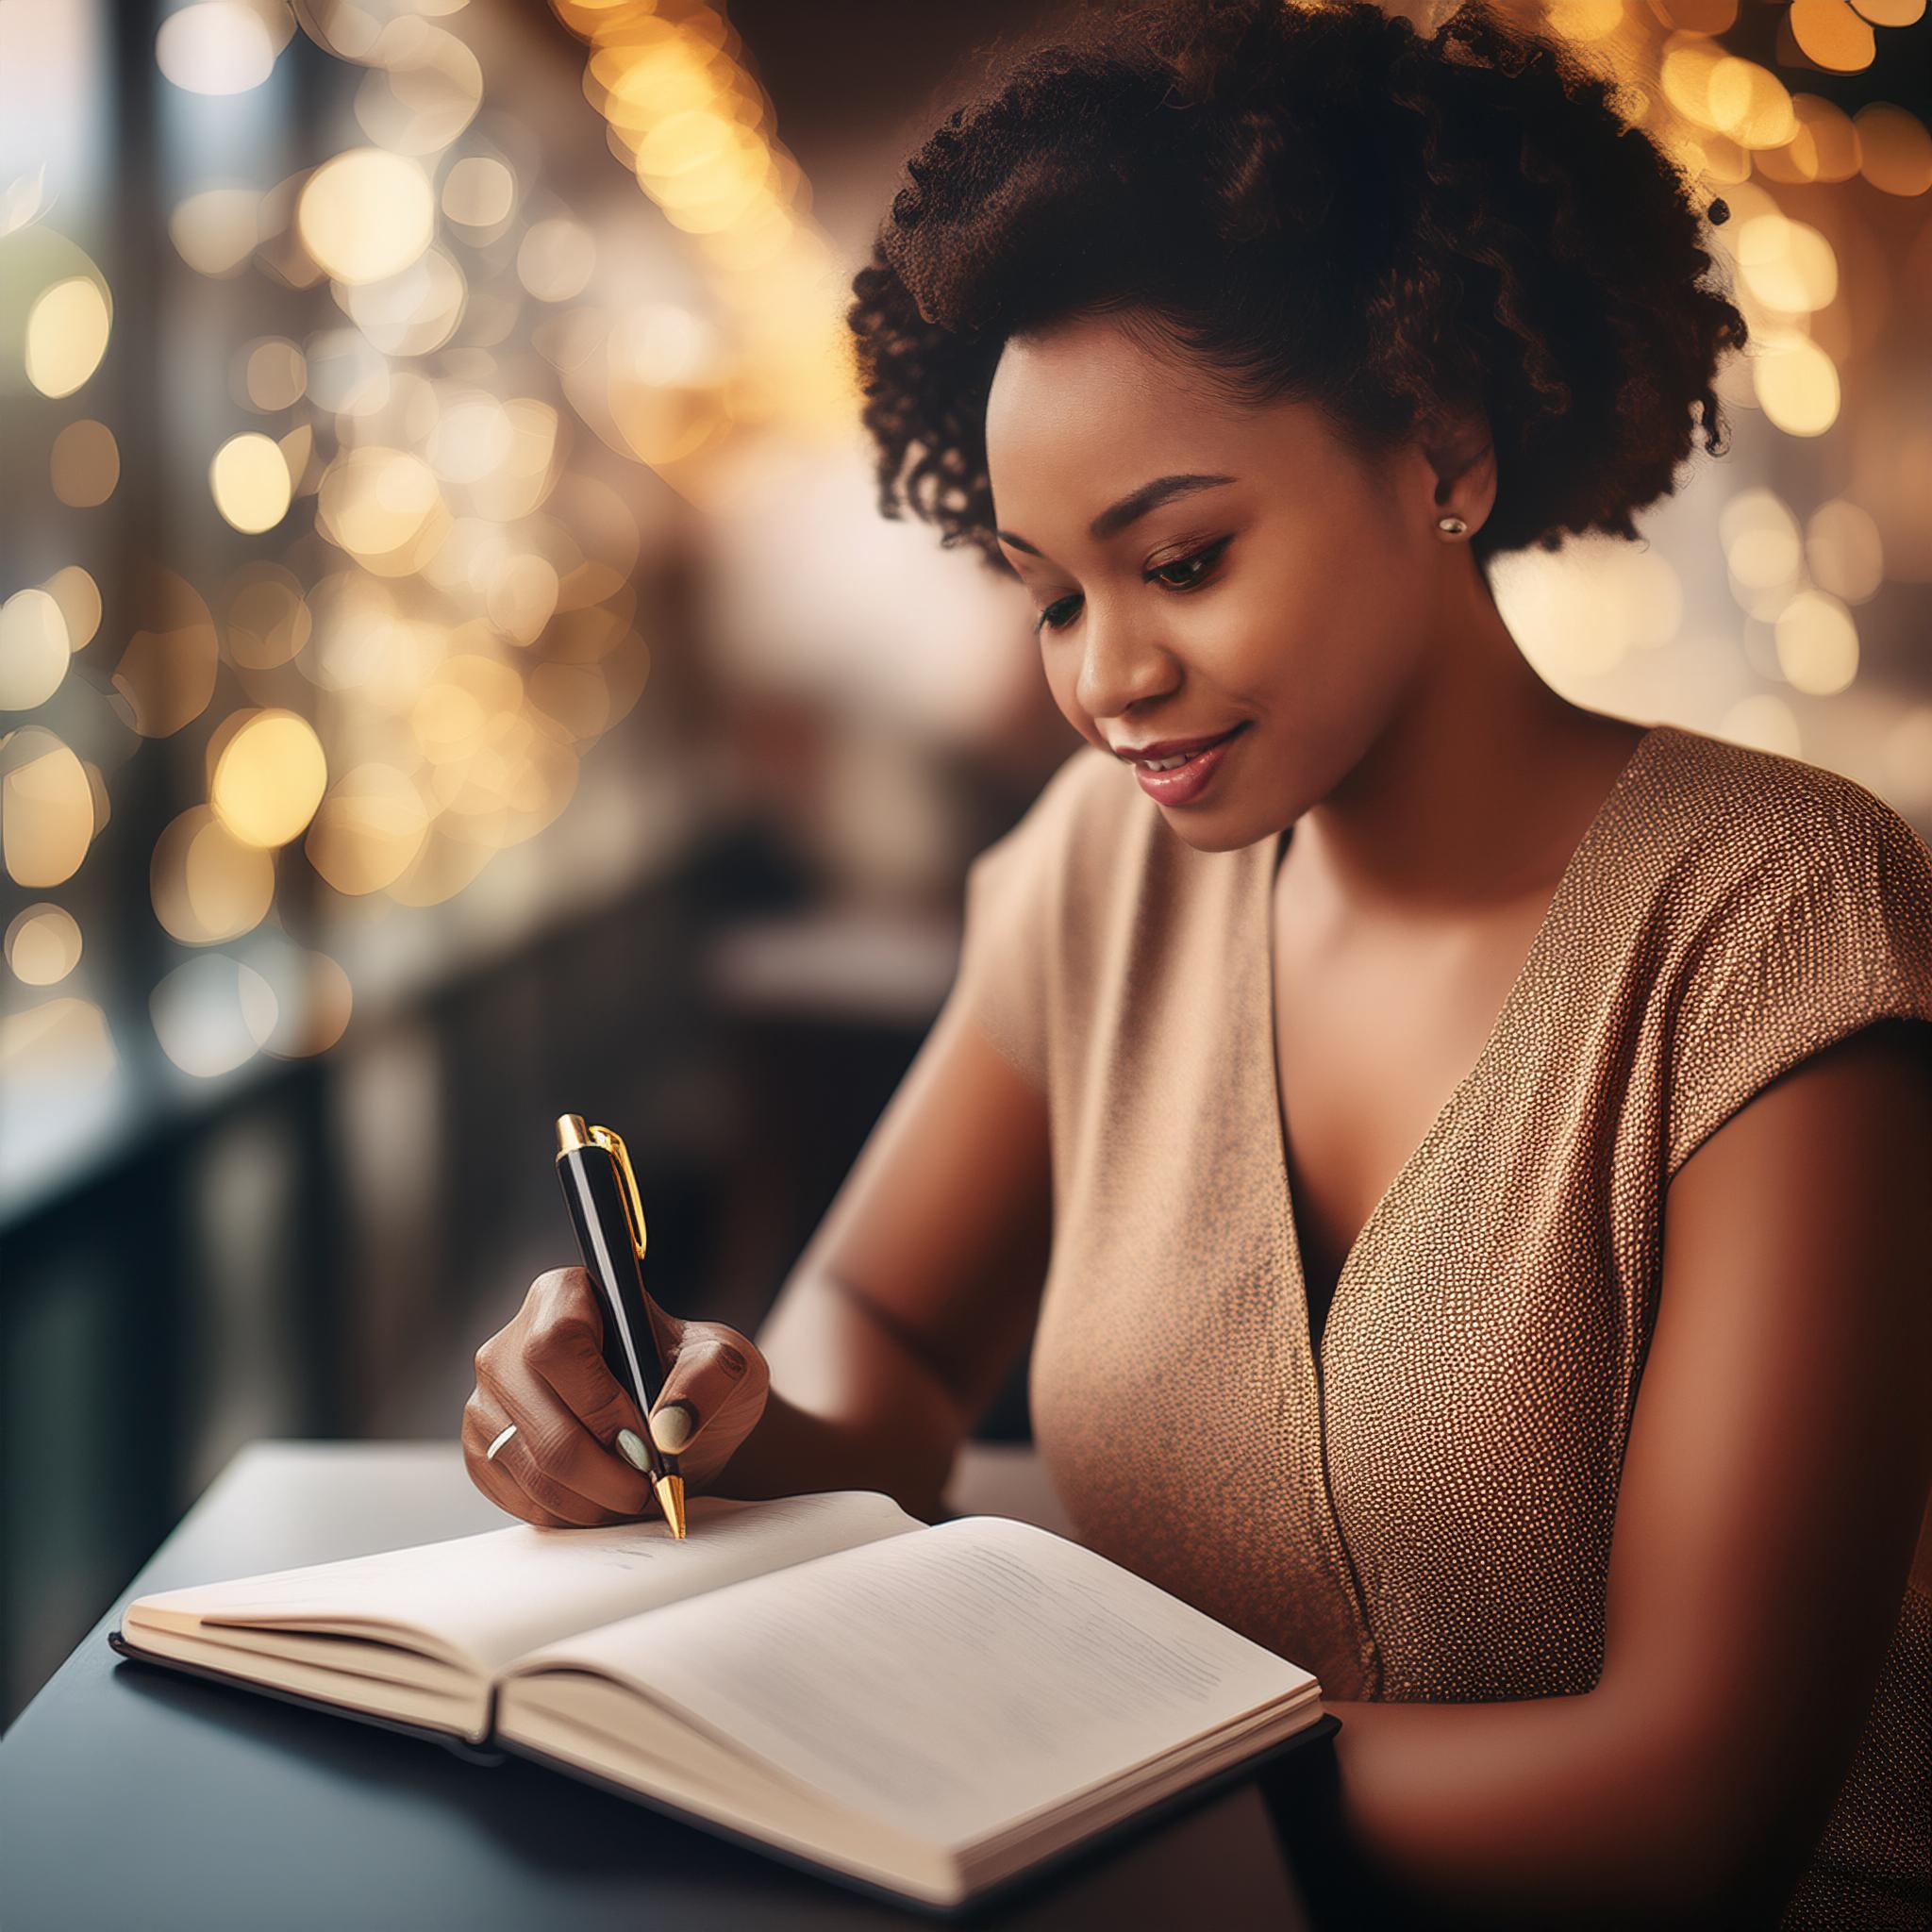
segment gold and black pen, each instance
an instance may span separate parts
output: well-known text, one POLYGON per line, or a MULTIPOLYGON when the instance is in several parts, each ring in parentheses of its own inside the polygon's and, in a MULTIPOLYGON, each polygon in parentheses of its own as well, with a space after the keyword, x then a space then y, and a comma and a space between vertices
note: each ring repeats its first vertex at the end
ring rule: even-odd
POLYGON ((643 1440, 653 1491, 675 1539, 687 1536, 683 1482, 676 1458, 660 1452, 651 1435, 648 1417, 660 1391, 658 1351, 646 1304, 640 1263, 645 1251, 645 1225, 634 1174, 622 1139, 608 1128, 587 1124, 582 1115, 566 1113, 557 1119, 557 1169, 586 1268, 603 1302, 604 1357, 615 1377, 633 1396, 644 1424, 643 1440))

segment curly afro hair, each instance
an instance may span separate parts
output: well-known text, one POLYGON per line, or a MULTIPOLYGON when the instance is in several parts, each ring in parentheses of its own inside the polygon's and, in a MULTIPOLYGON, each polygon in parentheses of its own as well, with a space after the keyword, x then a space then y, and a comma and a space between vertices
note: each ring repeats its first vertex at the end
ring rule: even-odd
POLYGON ((1481 410, 1494 445, 1498 494, 1471 547, 1479 559, 1596 528, 1634 539, 1633 512, 1670 491, 1700 422, 1708 452, 1725 448, 1712 377, 1721 353, 1748 340, 1742 314, 1702 276, 1714 269, 1683 172, 1612 104, 1616 89, 1559 42, 1472 0, 1428 35, 1368 0, 1155 0, 1097 8, 1090 2, 1053 40, 1021 50, 913 154, 848 308, 884 516, 913 513, 1011 575, 995 541, 984 438, 985 403, 1005 341, 1076 316, 1121 312, 1190 356, 1218 395, 1243 402, 1311 401, 1348 446, 1366 458, 1395 449, 1438 411, 1481 410))

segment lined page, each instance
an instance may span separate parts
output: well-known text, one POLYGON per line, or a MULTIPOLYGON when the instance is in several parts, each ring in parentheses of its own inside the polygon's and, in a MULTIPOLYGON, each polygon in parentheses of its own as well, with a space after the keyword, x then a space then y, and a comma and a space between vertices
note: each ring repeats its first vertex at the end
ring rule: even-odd
POLYGON ((176 1629, 193 1628, 193 1618, 265 1627, 385 1627, 435 1640, 435 1653, 489 1673, 536 1645, 824 1554, 923 1527, 886 1495, 868 1491, 838 1491, 751 1502, 699 1496, 688 1504, 688 1537, 680 1542, 661 1521, 591 1528, 549 1528, 523 1524, 470 1537, 219 1583, 151 1593, 129 1605, 123 1624, 132 1633, 144 1622, 176 1629))
POLYGON ((585 1664, 629 1680, 840 1803, 937 1844, 960 1845, 1250 1712, 1319 1693, 1315 1677, 1094 1553, 1030 1525, 1003 1518, 967 1518, 835 1556, 554 1645, 521 1661, 514 1677, 563 1663, 585 1664))

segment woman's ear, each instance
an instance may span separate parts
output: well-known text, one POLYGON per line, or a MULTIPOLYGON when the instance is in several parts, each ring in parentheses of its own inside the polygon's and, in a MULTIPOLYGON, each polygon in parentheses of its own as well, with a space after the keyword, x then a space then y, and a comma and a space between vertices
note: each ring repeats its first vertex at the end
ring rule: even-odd
POLYGON ((1496 490, 1495 458, 1490 426, 1480 410, 1432 417, 1418 441, 1436 477, 1432 516, 1457 515, 1474 531, 1483 525, 1492 508, 1496 490))

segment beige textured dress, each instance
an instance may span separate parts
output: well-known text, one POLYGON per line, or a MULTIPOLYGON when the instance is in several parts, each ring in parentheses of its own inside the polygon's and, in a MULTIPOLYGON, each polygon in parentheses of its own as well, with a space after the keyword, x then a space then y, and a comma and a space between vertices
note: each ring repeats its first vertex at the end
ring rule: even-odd
MULTIPOLYGON (((1375 1208, 1341 1270, 1318 1347, 1312 1346, 1283 1149, 1274 1043, 1271 917, 1279 837, 1211 855, 1189 847, 1110 755, 1084 744, 1057 771, 1019 824, 975 858, 968 878, 959 992, 1001 1052, 1049 1096, 1056 1204, 1054 1247, 1036 1339, 1031 1389, 1037 1443, 1061 1498, 1091 1545, 1317 1674, 1334 1699, 1480 1701, 1584 1692, 1601 1670, 1606 1580, 1622 1458, 1656 1311, 1666 1185, 1701 1141, 1771 1080, 1823 1046, 1890 1015, 1932 1021, 1932 852, 1905 821, 1862 786, 1813 766, 1662 724, 1641 738, 1575 851, 1484 1049, 1375 1208)), ((1932 1511, 1928 1515, 1862 1741, 1785 1928, 1932 1924, 1932 1511)))

